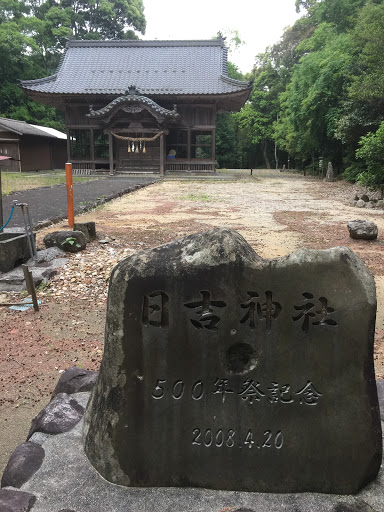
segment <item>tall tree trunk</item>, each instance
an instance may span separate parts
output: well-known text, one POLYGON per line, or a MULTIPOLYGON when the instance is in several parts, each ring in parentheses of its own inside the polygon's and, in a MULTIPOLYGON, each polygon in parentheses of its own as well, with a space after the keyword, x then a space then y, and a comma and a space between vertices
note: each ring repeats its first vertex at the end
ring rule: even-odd
POLYGON ((267 150, 268 149, 268 145, 267 141, 263 141, 262 145, 263 147, 263 155, 265 163, 266 168, 269 169, 271 168, 267 150))

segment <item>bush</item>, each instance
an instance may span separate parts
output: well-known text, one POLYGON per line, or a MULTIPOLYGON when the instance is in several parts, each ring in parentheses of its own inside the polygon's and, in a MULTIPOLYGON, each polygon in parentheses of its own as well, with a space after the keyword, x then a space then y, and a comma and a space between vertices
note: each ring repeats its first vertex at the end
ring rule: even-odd
POLYGON ((357 179, 358 183, 365 186, 375 189, 380 189, 383 193, 384 189, 384 122, 382 122, 375 133, 371 132, 361 138, 359 142, 359 149, 356 150, 356 157, 364 161, 366 166, 366 171, 360 173, 357 179))
POLYGON ((362 165, 361 164, 353 163, 352 165, 346 168, 342 175, 342 178, 349 182, 350 182, 354 183, 358 181, 359 176, 363 171, 364 170, 362 165))

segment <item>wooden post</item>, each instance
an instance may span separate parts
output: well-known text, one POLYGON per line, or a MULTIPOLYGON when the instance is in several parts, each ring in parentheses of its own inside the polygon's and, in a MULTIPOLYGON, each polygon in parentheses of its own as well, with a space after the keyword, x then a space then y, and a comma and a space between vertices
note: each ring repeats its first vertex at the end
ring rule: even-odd
POLYGON ((74 223, 74 205, 73 192, 72 169, 72 163, 65 163, 66 177, 67 196, 68 216, 68 224, 71 229, 73 229, 74 223))
POLYGON ((161 134, 160 137, 160 175, 163 176, 164 176, 164 152, 165 154, 164 147, 164 134, 161 134))
POLYGON ((114 173, 113 163, 114 159, 113 150, 113 137, 111 133, 108 134, 109 142, 109 169, 110 175, 113 175, 114 173))
POLYGON ((94 172, 96 168, 95 165, 95 155, 94 136, 94 130, 95 129, 91 128, 90 133, 91 144, 90 146, 91 152, 91 156, 92 164, 91 162, 92 169, 94 172))
POLYGON ((27 265, 23 264, 22 266, 26 283, 27 290, 30 295, 32 296, 32 300, 34 309, 34 311, 39 311, 39 308, 37 299, 36 292, 32 275, 32 273, 29 269, 27 265))

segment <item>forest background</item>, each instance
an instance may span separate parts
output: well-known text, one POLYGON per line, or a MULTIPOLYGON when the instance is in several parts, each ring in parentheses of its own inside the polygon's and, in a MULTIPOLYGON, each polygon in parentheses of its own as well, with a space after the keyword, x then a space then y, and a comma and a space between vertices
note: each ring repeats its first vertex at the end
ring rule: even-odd
MULTIPOLYGON (((229 168, 283 167, 303 169, 314 174, 324 173, 330 160, 337 173, 349 180, 384 190, 384 0, 296 0, 296 8, 302 15, 293 26, 286 29, 278 42, 257 56, 252 70, 244 76, 233 63, 228 66, 231 78, 253 81, 253 88, 249 100, 240 112, 218 114, 216 148, 218 166, 229 168)), ((68 39, 137 39, 145 33, 146 23, 142 0, 0 0, 0 117, 7 117, 64 130, 63 113, 32 101, 18 88, 18 81, 45 77, 55 73, 68 39)), ((233 45, 241 45, 240 37, 233 37, 227 41, 233 45)))

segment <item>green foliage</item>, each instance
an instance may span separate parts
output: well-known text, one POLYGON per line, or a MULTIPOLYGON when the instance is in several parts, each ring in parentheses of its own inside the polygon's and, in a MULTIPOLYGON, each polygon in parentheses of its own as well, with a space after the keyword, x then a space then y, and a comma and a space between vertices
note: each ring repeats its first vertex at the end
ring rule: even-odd
POLYGON ((68 38, 91 39, 137 39, 134 29, 144 34, 146 25, 143 0, 0 0, 0 116, 22 120, 63 130, 64 126, 63 114, 49 107, 36 103, 23 94, 18 85, 19 80, 39 78, 54 74, 68 38))
POLYGON ((359 147, 356 152, 356 157, 364 162, 365 170, 358 175, 357 180, 360 184, 373 188, 378 188, 384 191, 384 120, 376 132, 371 132, 361 138, 359 143, 359 147))

